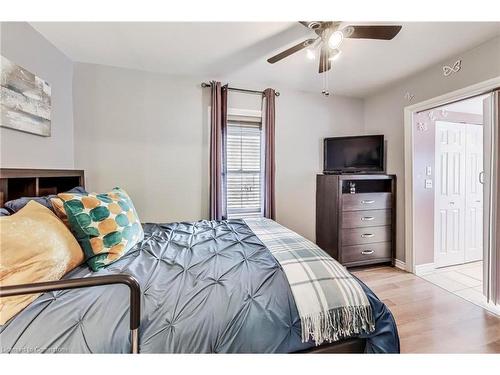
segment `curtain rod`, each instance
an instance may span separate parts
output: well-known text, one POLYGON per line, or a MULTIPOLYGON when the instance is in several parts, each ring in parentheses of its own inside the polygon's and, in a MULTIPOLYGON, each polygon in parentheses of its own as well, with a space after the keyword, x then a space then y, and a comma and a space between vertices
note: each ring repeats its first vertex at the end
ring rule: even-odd
MULTIPOLYGON (((263 93, 263 91, 261 91, 245 89, 230 87, 228 87, 228 90, 239 92, 262 95, 263 93)), ((202 88, 211 87, 211 84, 209 83, 202 82, 201 85, 202 88)), ((280 94, 279 92, 275 92, 275 96, 280 96, 280 94)))

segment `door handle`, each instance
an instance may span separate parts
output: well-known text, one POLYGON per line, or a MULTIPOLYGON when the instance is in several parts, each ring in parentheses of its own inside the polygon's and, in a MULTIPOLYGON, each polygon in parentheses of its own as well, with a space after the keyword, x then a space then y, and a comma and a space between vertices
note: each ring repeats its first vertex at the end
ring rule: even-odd
POLYGON ((361 203, 364 204, 372 204, 376 201, 372 200, 362 200, 361 203))
POLYGON ((483 171, 479 173, 479 182, 480 184, 484 184, 484 171, 483 171))
POLYGON ((360 252, 362 253, 361 254, 365 255, 369 255, 374 253, 374 250, 364 250, 360 252))
POLYGON ((365 217, 361 217, 361 220, 364 221, 371 221, 375 219, 376 218, 372 216, 369 216, 365 217))
POLYGON ((360 237, 365 238, 371 238, 375 236, 373 233, 365 233, 360 235, 362 236, 360 237))

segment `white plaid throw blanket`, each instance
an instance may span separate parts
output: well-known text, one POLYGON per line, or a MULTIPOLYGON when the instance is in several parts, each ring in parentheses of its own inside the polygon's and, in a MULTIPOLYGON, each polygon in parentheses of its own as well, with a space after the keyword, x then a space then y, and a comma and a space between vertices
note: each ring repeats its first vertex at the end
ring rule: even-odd
POLYGON ((353 335, 372 332, 375 328, 371 307, 366 295, 357 281, 344 267, 313 243, 294 232, 269 219, 262 218, 254 219, 244 219, 244 221, 269 250, 282 267, 289 282, 301 321, 302 331, 302 343, 312 338, 317 346, 325 342, 333 342, 353 335))

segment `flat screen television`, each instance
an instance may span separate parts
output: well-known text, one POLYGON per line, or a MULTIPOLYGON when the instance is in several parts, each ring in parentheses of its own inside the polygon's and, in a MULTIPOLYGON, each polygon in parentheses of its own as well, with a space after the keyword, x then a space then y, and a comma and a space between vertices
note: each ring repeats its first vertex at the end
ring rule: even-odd
POLYGON ((384 135, 367 135, 365 136, 333 137, 324 139, 324 174, 345 173, 384 173, 384 135))

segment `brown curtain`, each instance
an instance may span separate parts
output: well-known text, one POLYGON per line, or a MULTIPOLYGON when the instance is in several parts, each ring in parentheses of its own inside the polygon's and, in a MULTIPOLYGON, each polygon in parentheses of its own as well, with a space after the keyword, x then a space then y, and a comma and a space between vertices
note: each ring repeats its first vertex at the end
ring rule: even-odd
POLYGON ((211 81, 211 123, 210 146, 210 220, 221 220, 226 219, 226 207, 224 189, 225 164, 224 160, 225 148, 225 141, 227 126, 227 85, 222 87, 221 82, 211 81))
POLYGON ((264 107, 263 113, 265 137, 265 163, 264 186, 264 216, 271 219, 275 220, 276 216, 275 199, 275 90, 270 88, 269 88, 264 91, 264 99, 263 103, 264 107))

